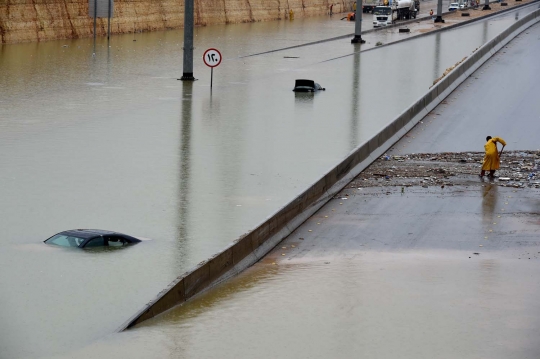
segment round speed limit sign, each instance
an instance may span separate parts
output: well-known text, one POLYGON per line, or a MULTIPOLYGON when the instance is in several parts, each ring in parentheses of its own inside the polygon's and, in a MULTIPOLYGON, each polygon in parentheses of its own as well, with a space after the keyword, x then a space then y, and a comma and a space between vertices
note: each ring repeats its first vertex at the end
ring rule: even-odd
POLYGON ((210 48, 205 51, 203 55, 203 60, 206 65, 211 68, 216 67, 221 63, 222 58, 221 54, 218 50, 214 48, 210 48))

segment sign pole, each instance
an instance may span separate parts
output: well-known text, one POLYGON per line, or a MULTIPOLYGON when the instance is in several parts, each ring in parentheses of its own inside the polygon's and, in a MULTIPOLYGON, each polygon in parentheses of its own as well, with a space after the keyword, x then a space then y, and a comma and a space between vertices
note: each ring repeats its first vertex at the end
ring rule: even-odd
POLYGON ((204 52, 203 57, 203 61, 205 65, 211 68, 211 80, 210 87, 212 91, 213 83, 213 68, 218 66, 221 62, 222 60, 222 56, 218 49, 213 48, 209 48, 204 52))

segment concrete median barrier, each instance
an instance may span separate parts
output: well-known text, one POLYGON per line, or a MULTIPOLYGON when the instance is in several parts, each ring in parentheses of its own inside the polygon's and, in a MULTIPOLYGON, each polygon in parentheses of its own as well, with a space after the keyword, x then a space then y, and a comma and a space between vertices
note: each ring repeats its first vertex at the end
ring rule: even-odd
POLYGON ((153 300, 145 306, 119 328, 120 332, 166 311, 205 290, 239 273, 259 260, 271 250, 340 191, 363 170, 392 146, 469 76, 495 53, 520 33, 540 20, 540 9, 535 11, 519 20, 492 40, 482 46, 434 86, 424 95, 382 129, 372 138, 351 151, 347 157, 288 204, 267 219, 256 228, 229 245, 226 249, 200 264, 174 281, 153 300))

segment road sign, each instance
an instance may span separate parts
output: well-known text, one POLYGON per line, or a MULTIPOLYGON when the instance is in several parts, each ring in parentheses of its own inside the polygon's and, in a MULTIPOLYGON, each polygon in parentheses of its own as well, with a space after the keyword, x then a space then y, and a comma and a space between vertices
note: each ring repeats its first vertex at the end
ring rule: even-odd
POLYGON ((205 64, 209 67, 213 68, 218 66, 221 62, 222 58, 221 54, 218 50, 214 48, 210 48, 205 51, 203 55, 203 60, 205 64))
POLYGON ((211 68, 211 83, 210 87, 212 90, 213 82, 213 68, 218 66, 221 62, 222 58, 221 54, 218 50, 214 48, 210 48, 205 51, 203 55, 203 60, 206 65, 211 68))
POLYGON ((94 14, 98 18, 110 18, 114 17, 114 0, 88 0, 89 17, 94 18, 94 14))

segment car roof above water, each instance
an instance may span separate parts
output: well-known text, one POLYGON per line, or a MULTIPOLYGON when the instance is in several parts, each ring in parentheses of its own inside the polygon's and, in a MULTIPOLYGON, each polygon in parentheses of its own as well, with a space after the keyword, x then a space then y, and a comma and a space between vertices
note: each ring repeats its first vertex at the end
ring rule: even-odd
POLYGON ((69 230, 61 232, 58 234, 67 235, 68 235, 86 239, 91 238, 96 236, 109 235, 116 233, 111 231, 92 229, 75 229, 73 230, 69 230))

